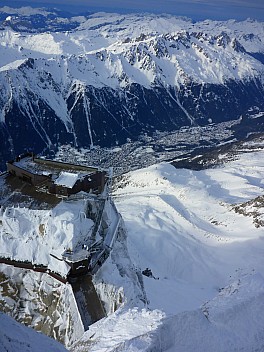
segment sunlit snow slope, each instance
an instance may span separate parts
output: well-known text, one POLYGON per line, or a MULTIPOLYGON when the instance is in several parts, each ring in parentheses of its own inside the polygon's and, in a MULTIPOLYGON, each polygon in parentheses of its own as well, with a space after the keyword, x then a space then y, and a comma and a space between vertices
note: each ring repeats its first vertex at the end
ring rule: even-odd
MULTIPOLYGON (((245 154, 221 167, 199 171, 175 168, 165 163, 129 173, 119 183, 115 192, 115 202, 124 219, 128 234, 128 250, 134 264, 142 270, 150 268, 155 278, 144 276, 144 287, 149 301, 148 307, 151 311, 144 320, 145 312, 140 310, 125 310, 106 319, 84 335, 80 343, 72 351, 84 351, 83 347, 87 338, 91 337, 93 351, 148 351, 155 347, 158 351, 222 351, 262 351, 264 344, 264 335, 262 329, 264 322, 262 314, 264 293, 264 280, 262 274, 264 259, 264 230, 253 221, 253 216, 246 216, 235 212, 233 205, 242 204, 263 194, 263 174, 264 168, 263 151, 245 154), (110 329, 111 334, 102 333, 110 329)), ((263 203, 255 202, 261 216, 263 212, 263 203)))
POLYGON ((163 309, 169 314, 197 307, 206 300, 216 295, 219 289, 227 284, 238 275, 261 270, 264 260, 264 231, 262 227, 256 228, 251 217, 247 217, 232 210, 232 205, 245 202, 262 194, 264 185, 263 176, 264 167, 263 152, 257 152, 243 155, 239 160, 231 162, 225 166, 201 171, 195 171, 184 169, 176 169, 168 164, 155 165, 149 168, 133 172, 124 178, 123 186, 116 191, 116 203, 125 221, 129 233, 128 242, 130 252, 138 266, 143 270, 148 266, 159 280, 145 278, 145 285, 150 302, 150 307, 163 309))
POLYGON ((3 352, 9 351, 7 352, 45 352, 49 351, 56 352, 65 352, 66 350, 63 346, 54 340, 44 335, 22 325, 14 321, 13 319, 2 313, 0 313, 0 351, 3 352))

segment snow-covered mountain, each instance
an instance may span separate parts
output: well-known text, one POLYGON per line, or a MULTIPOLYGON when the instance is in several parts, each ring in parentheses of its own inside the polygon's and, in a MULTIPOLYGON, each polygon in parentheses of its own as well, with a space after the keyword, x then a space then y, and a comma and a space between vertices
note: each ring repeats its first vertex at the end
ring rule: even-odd
MULTIPOLYGON (((53 150, 60 144, 69 143, 78 147, 121 145, 128 140, 137 140, 139 135, 145 134, 150 135, 154 132, 176 130, 183 126, 200 125, 236 119, 243 115, 245 119, 258 113, 262 118, 264 109, 263 79, 264 43, 264 24, 253 20, 220 22, 206 21, 195 23, 188 19, 165 15, 126 15, 99 13, 73 17, 60 12, 27 8, 15 9, 6 7, 1 9, 0 48, 1 52, 0 69, 1 94, 0 101, 0 117, 1 159, 5 160, 28 148, 40 151, 44 149, 53 150)), ((249 124, 254 124, 250 119, 249 124)))

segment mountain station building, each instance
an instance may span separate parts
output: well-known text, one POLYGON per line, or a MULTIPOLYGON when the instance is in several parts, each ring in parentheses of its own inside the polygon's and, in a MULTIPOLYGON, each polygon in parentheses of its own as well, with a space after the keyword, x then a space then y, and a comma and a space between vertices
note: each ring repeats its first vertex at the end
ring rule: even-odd
POLYGON ((99 193, 103 192, 106 181, 106 171, 98 168, 56 161, 37 157, 31 153, 26 153, 19 156, 14 160, 7 162, 7 170, 9 174, 19 178, 20 179, 43 191, 62 196, 69 196, 77 193, 81 191, 92 193, 99 193))

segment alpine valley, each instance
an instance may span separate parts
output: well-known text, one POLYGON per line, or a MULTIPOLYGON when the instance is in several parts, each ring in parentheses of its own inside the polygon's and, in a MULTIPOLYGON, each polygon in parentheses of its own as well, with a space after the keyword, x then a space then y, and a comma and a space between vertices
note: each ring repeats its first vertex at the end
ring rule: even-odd
POLYGON ((159 152, 166 149, 166 143, 159 143, 160 135, 179 131, 181 127, 191 128, 180 148, 189 151, 195 146, 189 140, 194 128, 203 128, 201 133, 211 135, 204 141, 201 137, 197 146, 211 147, 219 143, 218 135, 223 129, 223 123, 231 122, 224 128, 230 132, 224 137, 220 135, 221 142, 244 138, 250 133, 263 131, 264 91, 263 85, 264 61, 264 24, 253 20, 218 22, 209 20, 194 23, 189 19, 167 15, 133 14, 127 15, 100 13, 75 16, 56 10, 33 9, 28 7, 17 9, 3 7, 0 11, 0 82, 1 86, 0 107, 0 169, 4 170, 6 161, 29 149, 39 152, 52 153, 57 151, 59 146, 67 144, 77 148, 108 148, 125 145, 132 141, 145 146, 147 138, 155 138, 153 143, 159 152))

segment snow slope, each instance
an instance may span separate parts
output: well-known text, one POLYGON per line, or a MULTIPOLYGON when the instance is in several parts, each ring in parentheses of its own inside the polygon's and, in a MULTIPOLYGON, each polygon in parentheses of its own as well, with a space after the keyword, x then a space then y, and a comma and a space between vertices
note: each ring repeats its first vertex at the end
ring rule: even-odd
POLYGON ((45 352, 49 351, 56 352, 63 352, 67 350, 60 344, 54 340, 44 335, 22 325, 18 323, 14 320, 6 315, 0 312, 0 352, 18 352, 16 351, 24 352, 45 352))
POLYGON ((230 209, 233 204, 242 203, 263 194, 264 183, 262 176, 264 165, 262 158, 263 152, 245 154, 240 160, 229 163, 227 166, 200 171, 195 171, 183 169, 176 169, 172 166, 164 163, 131 173, 125 181, 126 186, 116 190, 116 204, 124 219, 129 233, 128 241, 129 251, 135 262, 143 271, 148 266, 159 280, 147 278, 144 281, 151 308, 159 308, 170 314, 184 310, 196 308, 206 300, 214 297, 220 288, 228 284, 230 278, 236 277, 238 272, 249 273, 253 270, 260 271, 263 264, 264 244, 262 238, 264 234, 263 228, 255 228, 251 217, 246 217, 230 209), (160 300, 160 288, 164 299, 160 300), (172 298, 176 302, 171 305, 172 298))
POLYGON ((171 165, 164 163, 128 173, 118 185, 115 191, 115 201, 118 209, 122 215, 127 229, 128 252, 135 266, 140 270, 151 268, 154 277, 143 276, 144 288, 148 300, 147 309, 121 306, 117 312, 93 326, 71 350, 84 352, 88 342, 92 351, 178 351, 182 352, 201 351, 264 351, 263 317, 264 279, 262 274, 264 261, 264 227, 256 227, 251 216, 245 216, 235 211, 232 205, 243 203, 263 194, 263 174, 264 168, 263 151, 240 155, 238 159, 220 167, 199 171, 176 169, 171 165))

